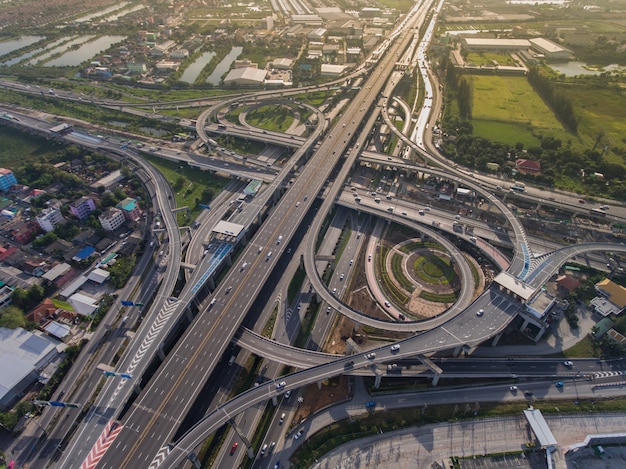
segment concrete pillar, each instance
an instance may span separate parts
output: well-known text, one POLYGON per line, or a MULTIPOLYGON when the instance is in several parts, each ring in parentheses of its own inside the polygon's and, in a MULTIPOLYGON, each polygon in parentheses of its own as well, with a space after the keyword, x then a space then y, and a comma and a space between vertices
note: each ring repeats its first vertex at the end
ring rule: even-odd
POLYGON ((495 347, 499 341, 499 340, 502 336, 502 333, 498 333, 493 339, 491 345, 493 347, 495 347))
POLYGON ((226 258, 227 265, 230 267, 231 265, 232 267, 232 256, 229 254, 226 258))
POLYGON ((546 330, 546 328, 541 328, 535 337, 536 338, 534 339, 537 343, 539 341, 545 332, 546 330))
POLYGON ((278 400, 277 395, 273 395, 275 396, 272 396, 272 404, 276 407, 278 404, 278 400))
POLYGON ((520 331, 522 331, 522 332, 526 329, 529 324, 529 321, 528 320, 524 320, 524 322, 522 326, 520 327, 520 331))
POLYGON ((458 357, 462 351, 463 345, 459 345, 454 349, 453 354, 454 357, 458 357))
POLYGON ((166 356, 164 350, 164 345, 162 342, 159 346, 158 350, 158 354, 159 358, 163 361, 165 361, 166 356))
POLYGON ((193 453, 191 453, 187 455, 187 459, 190 460, 193 465, 196 469, 202 469, 202 466, 195 453, 191 452, 193 453))
POLYGON ((216 287, 215 284, 215 282, 213 276, 210 276, 207 280, 207 284, 211 290, 212 291, 214 291, 216 287))
POLYGON ((433 387, 436 387, 440 378, 441 375, 439 374, 435 374, 433 378, 433 379, 432 383, 431 383, 433 387))
POLYGON ((374 385, 375 389, 378 389, 381 383, 382 379, 382 374, 377 374, 376 376, 374 385))
POLYGON ((190 324, 193 321, 194 317, 192 312, 190 308, 188 306, 185 310, 185 313, 187 318, 190 324))
POLYGON ((317 383, 318 390, 321 390, 322 388, 322 383, 323 382, 319 381, 317 383))
POLYGON ((136 394, 140 394, 142 390, 142 389, 139 384, 139 380, 136 380, 133 387, 134 391, 136 394))

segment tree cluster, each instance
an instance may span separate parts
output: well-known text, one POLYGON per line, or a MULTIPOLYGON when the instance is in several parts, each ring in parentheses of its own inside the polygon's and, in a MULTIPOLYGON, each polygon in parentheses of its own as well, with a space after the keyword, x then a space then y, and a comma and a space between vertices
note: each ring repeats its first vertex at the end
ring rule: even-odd
POLYGON ((571 101, 564 91, 556 87, 550 79, 540 74, 538 67, 532 67, 529 72, 528 77, 529 82, 537 92, 551 108, 561 123, 575 134, 578 127, 578 121, 571 101))

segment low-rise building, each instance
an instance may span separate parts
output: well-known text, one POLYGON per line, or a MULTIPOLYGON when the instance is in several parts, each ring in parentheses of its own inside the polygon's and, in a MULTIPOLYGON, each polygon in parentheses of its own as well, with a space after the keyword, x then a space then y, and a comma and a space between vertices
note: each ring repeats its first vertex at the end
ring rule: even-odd
POLYGON ((4 168, 0 168, 0 191, 8 191, 13 185, 17 184, 17 180, 14 175, 12 171, 9 169, 4 168))
POLYGON ((599 295, 591 301, 591 305, 593 306, 595 311, 605 317, 611 315, 617 316, 626 309, 626 288, 618 284, 607 278, 599 282, 594 286, 599 295))
POLYGON ((75 216, 81 220, 83 220, 87 218, 91 212, 93 212, 96 208, 94 200, 92 198, 84 196, 74 202, 70 206, 70 212, 75 216))
POLYGON ((126 220, 137 222, 141 217, 142 213, 137 200, 128 196, 127 198, 118 203, 116 207, 121 210, 126 220))
POLYGON ((53 231, 56 226, 60 224, 65 222, 65 220, 60 210, 61 209, 48 207, 48 208, 42 210, 36 217, 36 219, 42 229, 47 232, 53 231))
POLYGON ((115 207, 110 207, 103 212, 98 218, 104 230, 109 231, 114 231, 124 224, 125 220, 124 213, 119 209, 115 207))

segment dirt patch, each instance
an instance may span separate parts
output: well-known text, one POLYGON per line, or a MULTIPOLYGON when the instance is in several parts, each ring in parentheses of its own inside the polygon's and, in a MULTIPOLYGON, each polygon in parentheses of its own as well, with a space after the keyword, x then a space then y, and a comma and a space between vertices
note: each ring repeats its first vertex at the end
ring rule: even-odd
MULTIPOLYGON (((341 376, 334 379, 322 382, 321 387, 316 384, 309 385, 300 392, 303 402, 298 405, 290 426, 290 429, 302 422, 311 415, 320 410, 336 403, 342 402, 349 399, 351 391, 350 380, 349 376, 341 376)), ((292 396, 292 399, 297 398, 300 396, 292 396)))

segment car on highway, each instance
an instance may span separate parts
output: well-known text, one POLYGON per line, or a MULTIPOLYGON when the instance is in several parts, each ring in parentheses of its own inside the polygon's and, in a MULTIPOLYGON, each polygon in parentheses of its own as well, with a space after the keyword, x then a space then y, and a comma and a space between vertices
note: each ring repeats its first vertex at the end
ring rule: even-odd
POLYGON ((276 383, 276 388, 279 389, 280 389, 286 386, 286 382, 284 381, 283 381, 279 383, 276 383))
POLYGON ((563 388, 564 384, 562 381, 559 381, 555 383, 556 388, 563 388))
POLYGON ((577 201, 581 204, 585 204, 585 200, 584 199, 580 199, 577 201))
POLYGON ((366 353, 366 358, 370 359, 374 359, 376 356, 375 352, 371 352, 367 354, 366 353))
POLYGON ((273 467, 273 469, 279 469, 280 467, 280 461, 277 461, 273 467))
POLYGON ((513 385, 509 387, 509 389, 512 393, 516 393, 518 389, 518 387, 514 385, 513 385))
POLYGON ((400 345, 398 344, 393 344, 390 348, 390 349, 392 353, 396 352, 400 350, 400 345))
POLYGON ((334 295, 338 294, 337 293, 337 288, 333 288, 332 293, 334 295))
POLYGON ((287 415, 283 412, 280 417, 279 421, 279 425, 282 425, 284 422, 286 416, 287 415))
POLYGON ((331 306, 328 306, 326 312, 326 314, 329 314, 331 311, 331 306))
POLYGON ((298 431, 294 436, 294 440, 298 440, 304 433, 304 430, 302 429, 298 431))
POLYGON ((289 390, 284 394, 284 398, 286 399, 289 399, 291 395, 291 390, 289 390))
POLYGON ((273 441, 272 441, 269 446, 268 448, 268 452, 271 453, 272 453, 275 447, 276 443, 273 441))
POLYGON ((230 454, 232 456, 234 454, 238 446, 238 442, 234 442, 232 446, 231 445, 230 454))
POLYGON ((524 394, 524 396, 528 397, 532 397, 533 395, 534 394, 530 391, 525 391, 524 394))
POLYGON ((264 456, 267 451, 268 447, 268 445, 266 444, 264 444, 260 452, 260 455, 261 457, 264 456))
POLYGON ((574 363, 571 361, 568 360, 563 362, 563 365, 567 367, 573 367, 574 363))
POLYGON ((479 309, 476 313, 477 316, 479 317, 483 316, 484 312, 484 309, 479 309))
POLYGON ((340 281, 342 281, 344 279, 345 275, 344 273, 341 273, 340 277, 340 281))
POLYGON ((387 301, 385 301, 384 304, 385 307, 390 308, 391 304, 387 301))
POLYGON ((226 290, 225 294, 226 293, 227 294, 231 292, 229 291, 231 291, 233 287, 231 286, 229 286, 226 290))

